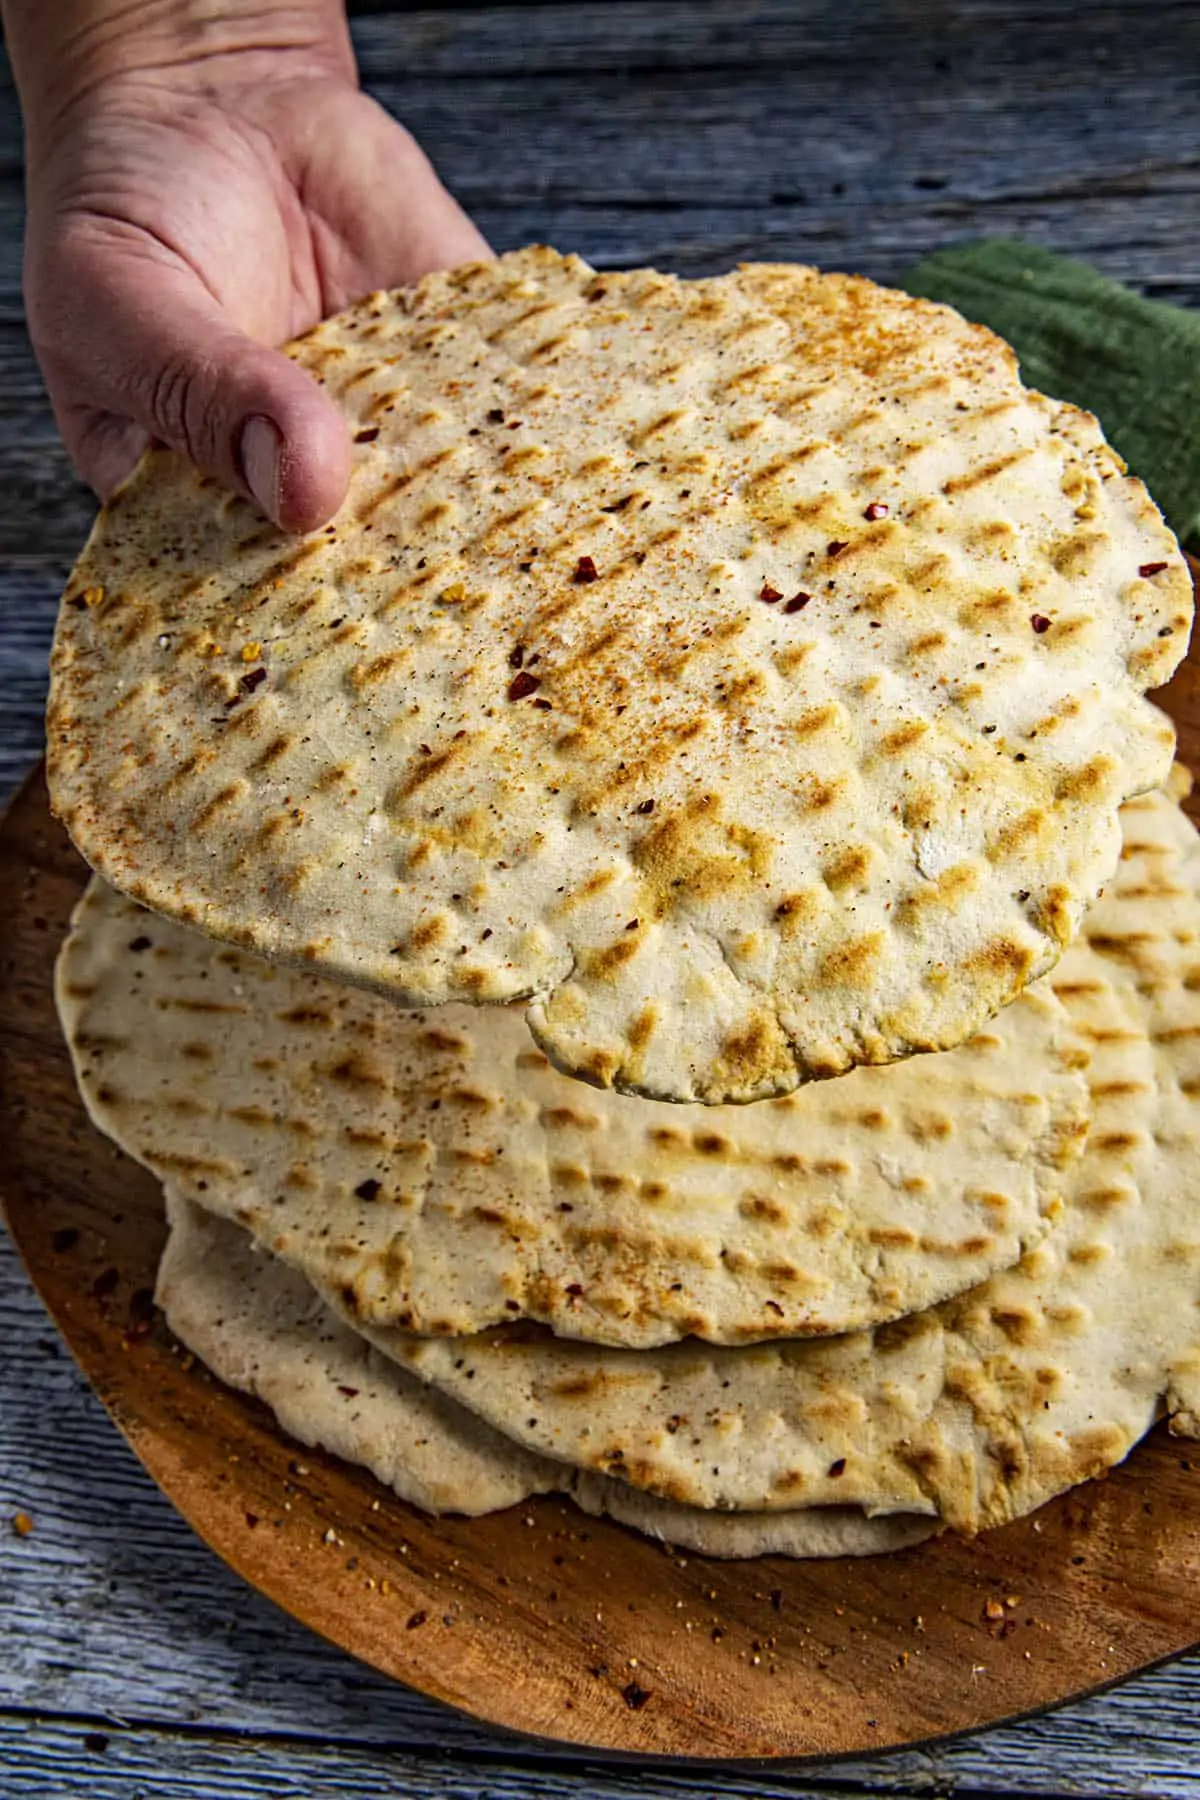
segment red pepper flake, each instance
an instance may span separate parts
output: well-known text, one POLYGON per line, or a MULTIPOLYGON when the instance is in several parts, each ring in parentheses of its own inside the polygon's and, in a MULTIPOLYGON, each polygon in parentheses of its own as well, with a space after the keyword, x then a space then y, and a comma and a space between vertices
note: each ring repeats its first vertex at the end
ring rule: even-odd
POLYGON ((533 705, 534 707, 541 710, 552 710, 553 706, 551 701, 543 697, 534 698, 533 705))
POLYGON ((638 814, 645 815, 649 815, 654 811, 656 803, 654 799, 650 798, 638 804, 635 810, 638 814))
POLYGON ((848 540, 832 540, 827 545, 827 557, 834 558, 838 556, 848 547, 848 540))
POLYGON ((601 507, 601 511, 608 514, 615 514, 621 512, 630 505, 634 497, 631 492, 615 502, 601 507))
POLYGON ((768 583, 764 583, 758 595, 759 600, 767 604, 775 604, 783 598, 782 592, 776 589, 768 583))
POLYGON ((486 415, 486 423, 497 425, 504 423, 504 414, 502 409, 494 408, 488 411, 486 415))
POLYGON ((1168 566, 1167 561, 1157 561, 1140 565, 1138 571, 1139 576, 1143 578, 1150 578, 1165 570, 1168 566))
POLYGON ((801 610, 808 605, 812 598, 811 594, 801 591, 790 598, 784 606, 784 613, 793 614, 801 610))
POLYGON ((642 1710, 651 1697, 651 1693, 640 1686, 638 1682, 632 1680, 622 1688, 621 1692, 627 1706, 632 1710, 642 1710))
POLYGON ((247 693, 251 693, 267 680, 267 671, 265 667, 260 666, 249 671, 240 678, 240 685, 247 693))
POLYGON ((152 940, 147 936, 143 934, 130 941, 127 947, 131 953, 140 953, 152 947, 152 940))
POLYGON ((889 508, 886 503, 877 501, 869 504, 864 510, 863 516, 867 521, 874 522, 888 516, 889 508))
POLYGON ((508 660, 509 666, 515 669, 521 669, 524 660, 525 648, 523 644, 518 643, 509 654, 508 660))
POLYGON ((1051 626, 1051 620, 1044 615, 1036 614, 1031 616, 1030 624, 1035 633, 1042 634, 1049 630, 1051 626))
POLYGON ((406 1629, 410 1630, 415 1629, 423 1625, 427 1621, 428 1615, 426 1610, 420 1610, 410 1615, 406 1622, 406 1629))
POLYGON ((844 1457, 836 1459, 830 1466, 827 1473, 830 1478, 838 1478, 845 1472, 846 1464, 846 1459, 844 1457))
POLYGON ((367 444, 375 441, 380 435, 380 427, 372 427, 361 430, 355 434, 355 442, 361 444, 367 444))
POLYGON ((374 1201, 381 1190, 382 1183, 376 1178, 367 1178, 356 1186, 354 1190, 356 1196, 365 1201, 374 1201))
POLYGON ((339 1392, 344 1396, 348 1398, 353 1398, 358 1397, 360 1390, 356 1387, 348 1386, 339 1384, 339 1392))
POLYGON ((599 573, 592 557, 586 555, 579 557, 572 579, 577 584, 584 584, 594 582, 599 579, 599 573))
POLYGON ((631 931, 638 928, 640 922, 638 918, 634 918, 627 922, 625 929, 627 931, 631 931))
POLYGON ((541 685, 541 679, 525 670, 521 670, 513 679, 508 688, 507 695, 509 700, 515 702, 534 694, 541 685))

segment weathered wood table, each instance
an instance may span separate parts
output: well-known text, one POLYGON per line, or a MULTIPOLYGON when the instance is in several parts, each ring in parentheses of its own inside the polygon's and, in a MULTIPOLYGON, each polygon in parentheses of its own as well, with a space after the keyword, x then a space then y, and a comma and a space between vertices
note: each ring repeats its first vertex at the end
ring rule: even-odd
MULTIPOLYGON (((538 238, 605 264, 655 263, 688 274, 718 271, 747 256, 800 259, 891 278, 926 248, 978 233, 1023 234, 1077 254, 1165 299, 1200 303, 1200 9, 1186 0, 1081 5, 1078 0, 978 0, 957 5, 906 0, 614 0, 374 14, 355 24, 364 81, 420 135, 447 179, 500 249, 538 238)), ((6 1244, 0 1244, 0 1788, 4 1800, 261 1797, 454 1796, 788 1795, 955 1792, 1200 1795, 1200 1656, 1045 1717, 923 1753, 749 1775, 598 1765, 487 1732, 374 1676, 276 1613, 218 1564, 160 1498, 75 1372, 6 1244), (23 1509, 34 1531, 18 1537, 7 1521, 23 1509)), ((58 589, 92 511, 58 444, 23 331, 19 280, 20 134, 10 89, 0 108, 0 797, 39 752, 46 655, 58 589)))

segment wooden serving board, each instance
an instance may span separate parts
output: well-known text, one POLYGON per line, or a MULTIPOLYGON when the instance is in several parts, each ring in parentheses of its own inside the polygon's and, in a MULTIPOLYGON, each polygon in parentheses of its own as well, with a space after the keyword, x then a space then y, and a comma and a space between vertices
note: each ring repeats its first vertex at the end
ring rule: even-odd
MULTIPOLYGON (((52 962, 87 872, 49 813, 40 773, 19 792, 0 830, 0 1187, 12 1232, 43 1300, 112 1416, 162 1491, 222 1558, 289 1613, 372 1665, 485 1721, 542 1737, 619 1752, 710 1759, 826 1757, 919 1742, 1030 1712, 1096 1689, 1200 1641, 1200 1451, 1158 1429, 1118 1471, 1047 1506, 1033 1518, 970 1542, 950 1537, 891 1557, 803 1564, 772 1557, 734 1564, 666 1551, 615 1524, 586 1519, 568 1503, 544 1498, 482 1520, 428 1519, 339 1460, 289 1445, 262 1406, 222 1387, 175 1345, 154 1311, 151 1292, 164 1231, 159 1184, 90 1127, 77 1094, 52 1004, 52 962)), ((1163 696, 1180 727, 1181 755, 1200 767, 1200 669, 1189 664, 1163 696)))

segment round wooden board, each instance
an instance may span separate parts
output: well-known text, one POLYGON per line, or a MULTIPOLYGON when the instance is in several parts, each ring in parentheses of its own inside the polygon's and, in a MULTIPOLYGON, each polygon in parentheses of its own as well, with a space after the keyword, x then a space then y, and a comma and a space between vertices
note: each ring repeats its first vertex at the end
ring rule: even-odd
MULTIPOLYGON (((1200 1453, 1160 1429, 1116 1472, 1047 1506, 1034 1518, 971 1542, 948 1538, 886 1558, 802 1564, 772 1557, 737 1564, 669 1553, 617 1525, 585 1519, 568 1503, 546 1498, 482 1520, 428 1519, 340 1461, 289 1445, 262 1406, 222 1387, 174 1345, 151 1305, 163 1224, 159 1184, 88 1125, 57 1028, 51 989, 53 959, 87 872, 50 815, 40 775, 20 792, 0 829, 0 1181, 11 1230, 41 1295, 83 1369, 152 1477, 196 1530, 232 1567, 292 1615, 377 1668, 482 1719, 514 1730, 617 1752, 711 1759, 827 1757, 909 1744, 1024 1714, 1085 1693, 1194 1645, 1200 1613, 1200 1453)), ((1189 666, 1166 693, 1186 759, 1200 762, 1200 672, 1189 666)))

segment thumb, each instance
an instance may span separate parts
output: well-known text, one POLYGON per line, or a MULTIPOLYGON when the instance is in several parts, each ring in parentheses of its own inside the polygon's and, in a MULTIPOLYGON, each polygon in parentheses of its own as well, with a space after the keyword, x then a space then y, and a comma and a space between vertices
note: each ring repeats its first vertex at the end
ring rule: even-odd
POLYGON ((68 443, 84 477, 102 491, 114 485, 114 461, 128 458, 142 432, 188 457, 204 473, 255 502, 272 521, 288 531, 307 532, 329 520, 346 494, 350 464, 349 438, 340 412, 314 379, 282 353, 257 342, 238 329, 189 270, 110 253, 102 269, 75 279, 88 316, 64 336, 60 318, 46 359, 49 381, 68 443), (72 346, 71 367, 59 372, 64 341, 72 346))

